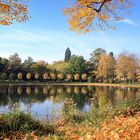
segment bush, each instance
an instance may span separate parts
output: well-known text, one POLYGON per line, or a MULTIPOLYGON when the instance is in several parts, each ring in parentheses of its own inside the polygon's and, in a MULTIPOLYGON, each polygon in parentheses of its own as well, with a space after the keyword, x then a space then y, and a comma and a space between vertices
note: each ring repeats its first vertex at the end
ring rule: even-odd
POLYGON ((69 81, 73 80, 72 79, 72 74, 66 74, 66 79, 69 81))
POLYGON ((93 82, 93 79, 90 75, 88 78, 88 82, 91 83, 93 82))
POLYGON ((18 74, 18 79, 21 80, 22 80, 23 76, 23 75, 20 71, 18 74))
POLYGON ((5 73, 1 73, 0 77, 2 81, 3 80, 6 80, 7 78, 7 74, 5 73))
POLYGON ((54 73, 50 73, 50 76, 51 80, 56 80, 56 74, 54 73))
POLYGON ((27 73, 26 75, 26 79, 29 80, 31 79, 31 73, 27 73))
POLYGON ((57 78, 60 80, 63 80, 64 79, 64 75, 60 73, 61 74, 57 74, 57 78))
POLYGON ((74 76, 74 80, 77 81, 81 80, 80 79, 80 75, 79 74, 75 74, 74 76))
POLYGON ((14 73, 10 73, 9 78, 9 80, 15 80, 15 77, 14 73))
POLYGON ((81 112, 77 110, 76 105, 72 99, 65 99, 64 103, 63 112, 63 116, 66 121, 75 122, 73 123, 78 123, 82 122, 85 118, 81 112))
POLYGON ((44 81, 45 80, 48 80, 49 78, 48 72, 47 74, 46 72, 43 76, 44 81))
POLYGON ((40 76, 39 73, 36 73, 34 76, 35 80, 38 80, 40 76))
POLYGON ((87 74, 82 74, 81 78, 83 81, 87 81, 87 74))

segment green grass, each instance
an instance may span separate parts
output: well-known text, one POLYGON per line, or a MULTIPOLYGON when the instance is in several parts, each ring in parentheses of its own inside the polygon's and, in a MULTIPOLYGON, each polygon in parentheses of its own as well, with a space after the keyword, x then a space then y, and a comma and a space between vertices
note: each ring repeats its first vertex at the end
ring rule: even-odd
POLYGON ((42 123, 42 122, 34 118, 30 113, 22 112, 17 109, 5 114, 1 114, 0 117, 0 136, 7 137, 15 134, 16 133, 29 134, 27 133, 35 132, 40 136, 50 134, 54 134, 55 130, 55 128, 54 124, 48 121, 42 123))

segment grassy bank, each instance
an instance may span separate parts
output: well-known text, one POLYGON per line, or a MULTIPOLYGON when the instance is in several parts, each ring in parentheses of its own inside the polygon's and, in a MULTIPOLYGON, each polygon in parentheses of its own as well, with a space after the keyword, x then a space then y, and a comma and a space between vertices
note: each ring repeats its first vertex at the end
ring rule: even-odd
POLYGON ((65 86, 102 86, 117 87, 129 87, 140 88, 140 83, 136 83, 130 84, 123 83, 119 84, 115 83, 96 83, 80 82, 71 82, 73 83, 67 82, 0 82, 0 86, 13 86, 11 85, 16 86, 26 86, 26 85, 30 86, 45 85, 51 85, 62 86, 60 85, 65 86))
POLYGON ((40 137, 41 136, 46 135, 50 133, 53 134, 54 132, 54 124, 53 124, 50 122, 46 121, 45 123, 40 121, 36 119, 28 113, 22 112, 18 110, 15 110, 8 113, 0 115, 0 139, 4 139, 7 138, 11 140, 17 139, 21 139, 27 137, 25 138, 31 139, 32 135, 34 134, 34 136, 36 135, 40 137))
POLYGON ((44 140, 49 139, 51 140, 56 139, 65 139, 77 139, 81 140, 94 139, 98 140, 109 139, 114 139, 118 140, 122 138, 127 139, 131 139, 135 140, 140 138, 140 104, 140 100, 126 102, 120 105, 114 109, 112 108, 107 108, 103 111, 99 110, 98 111, 94 105, 94 99, 91 100, 91 109, 90 111, 86 113, 82 113, 77 110, 75 104, 71 99, 69 100, 67 99, 64 104, 63 111, 63 118, 54 122, 47 120, 45 121, 47 122, 42 122, 36 119, 28 113, 15 109, 10 112, 6 114, 1 114, 0 117, 0 139, 8 138, 9 139, 44 139, 44 140))

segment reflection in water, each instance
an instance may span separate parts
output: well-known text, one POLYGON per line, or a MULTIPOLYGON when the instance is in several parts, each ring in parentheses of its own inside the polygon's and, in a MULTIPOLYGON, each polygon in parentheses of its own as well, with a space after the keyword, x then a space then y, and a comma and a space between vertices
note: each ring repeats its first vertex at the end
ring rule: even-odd
POLYGON ((63 105, 66 98, 71 98, 76 103, 76 107, 81 111, 89 110, 90 106, 90 98, 94 99, 95 105, 95 107, 101 109, 99 110, 104 110, 105 108, 109 106, 114 107, 124 101, 128 100, 132 100, 140 98, 140 89, 138 88, 129 88, 109 87, 103 87, 83 86, 12 86, 6 87, 2 86, 1 88, 0 86, 0 112, 4 112, 8 111, 12 108, 15 103, 23 110, 27 110, 27 111, 31 110, 35 115, 37 112, 37 116, 43 119, 46 115, 50 117, 52 116, 52 112, 55 112, 58 116, 60 115, 60 111, 63 105))
POLYGON ((31 88, 30 87, 26 87, 26 92, 29 96, 31 92, 31 88))
POLYGON ((37 87, 34 88, 34 93, 37 94, 39 94, 39 88, 37 87))
POLYGON ((22 93, 22 87, 18 87, 17 90, 17 92, 20 96, 22 93))
POLYGON ((80 88, 77 86, 75 86, 74 89, 74 93, 78 94, 80 92, 80 88))

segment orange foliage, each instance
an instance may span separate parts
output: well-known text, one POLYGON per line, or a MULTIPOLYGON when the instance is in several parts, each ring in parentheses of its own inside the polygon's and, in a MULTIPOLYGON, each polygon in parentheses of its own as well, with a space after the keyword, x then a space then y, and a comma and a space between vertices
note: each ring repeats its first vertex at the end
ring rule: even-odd
POLYGON ((124 116, 122 115, 118 117, 116 117, 110 120, 103 122, 100 123, 100 129, 97 128, 92 125, 87 125, 89 126, 83 125, 76 125, 66 124, 62 126, 61 125, 58 127, 58 131, 63 132, 65 136, 65 139, 69 139, 86 140, 124 140, 139 140, 140 138, 140 113, 137 113, 136 115, 132 117, 133 116, 124 116))
POLYGON ((72 3, 69 7, 64 9, 64 14, 68 16, 69 20, 70 28, 75 31, 80 32, 82 32, 81 31, 85 33, 90 31, 93 30, 98 30, 103 29, 106 27, 114 28, 114 27, 108 24, 108 20, 110 24, 113 21, 117 21, 121 19, 120 13, 125 12, 127 12, 127 9, 132 6, 129 0, 91 0, 74 0, 74 3, 72 0, 72 3))
POLYGON ((9 25, 13 23, 13 21, 22 22, 24 22, 29 19, 28 15, 28 11, 26 3, 29 1, 27 0, 1 0, 0 3, 0 17, 1 15, 0 24, 3 25, 9 25))
POLYGON ((136 140, 140 139, 140 114, 138 114, 134 117, 123 117, 125 116, 116 117, 116 118, 102 124, 101 124, 100 128, 101 127, 100 131, 98 130, 96 131, 95 136, 91 137, 93 138, 96 138, 96 140, 102 140, 107 139, 109 140, 114 139, 118 140, 123 139, 129 139, 136 140))

